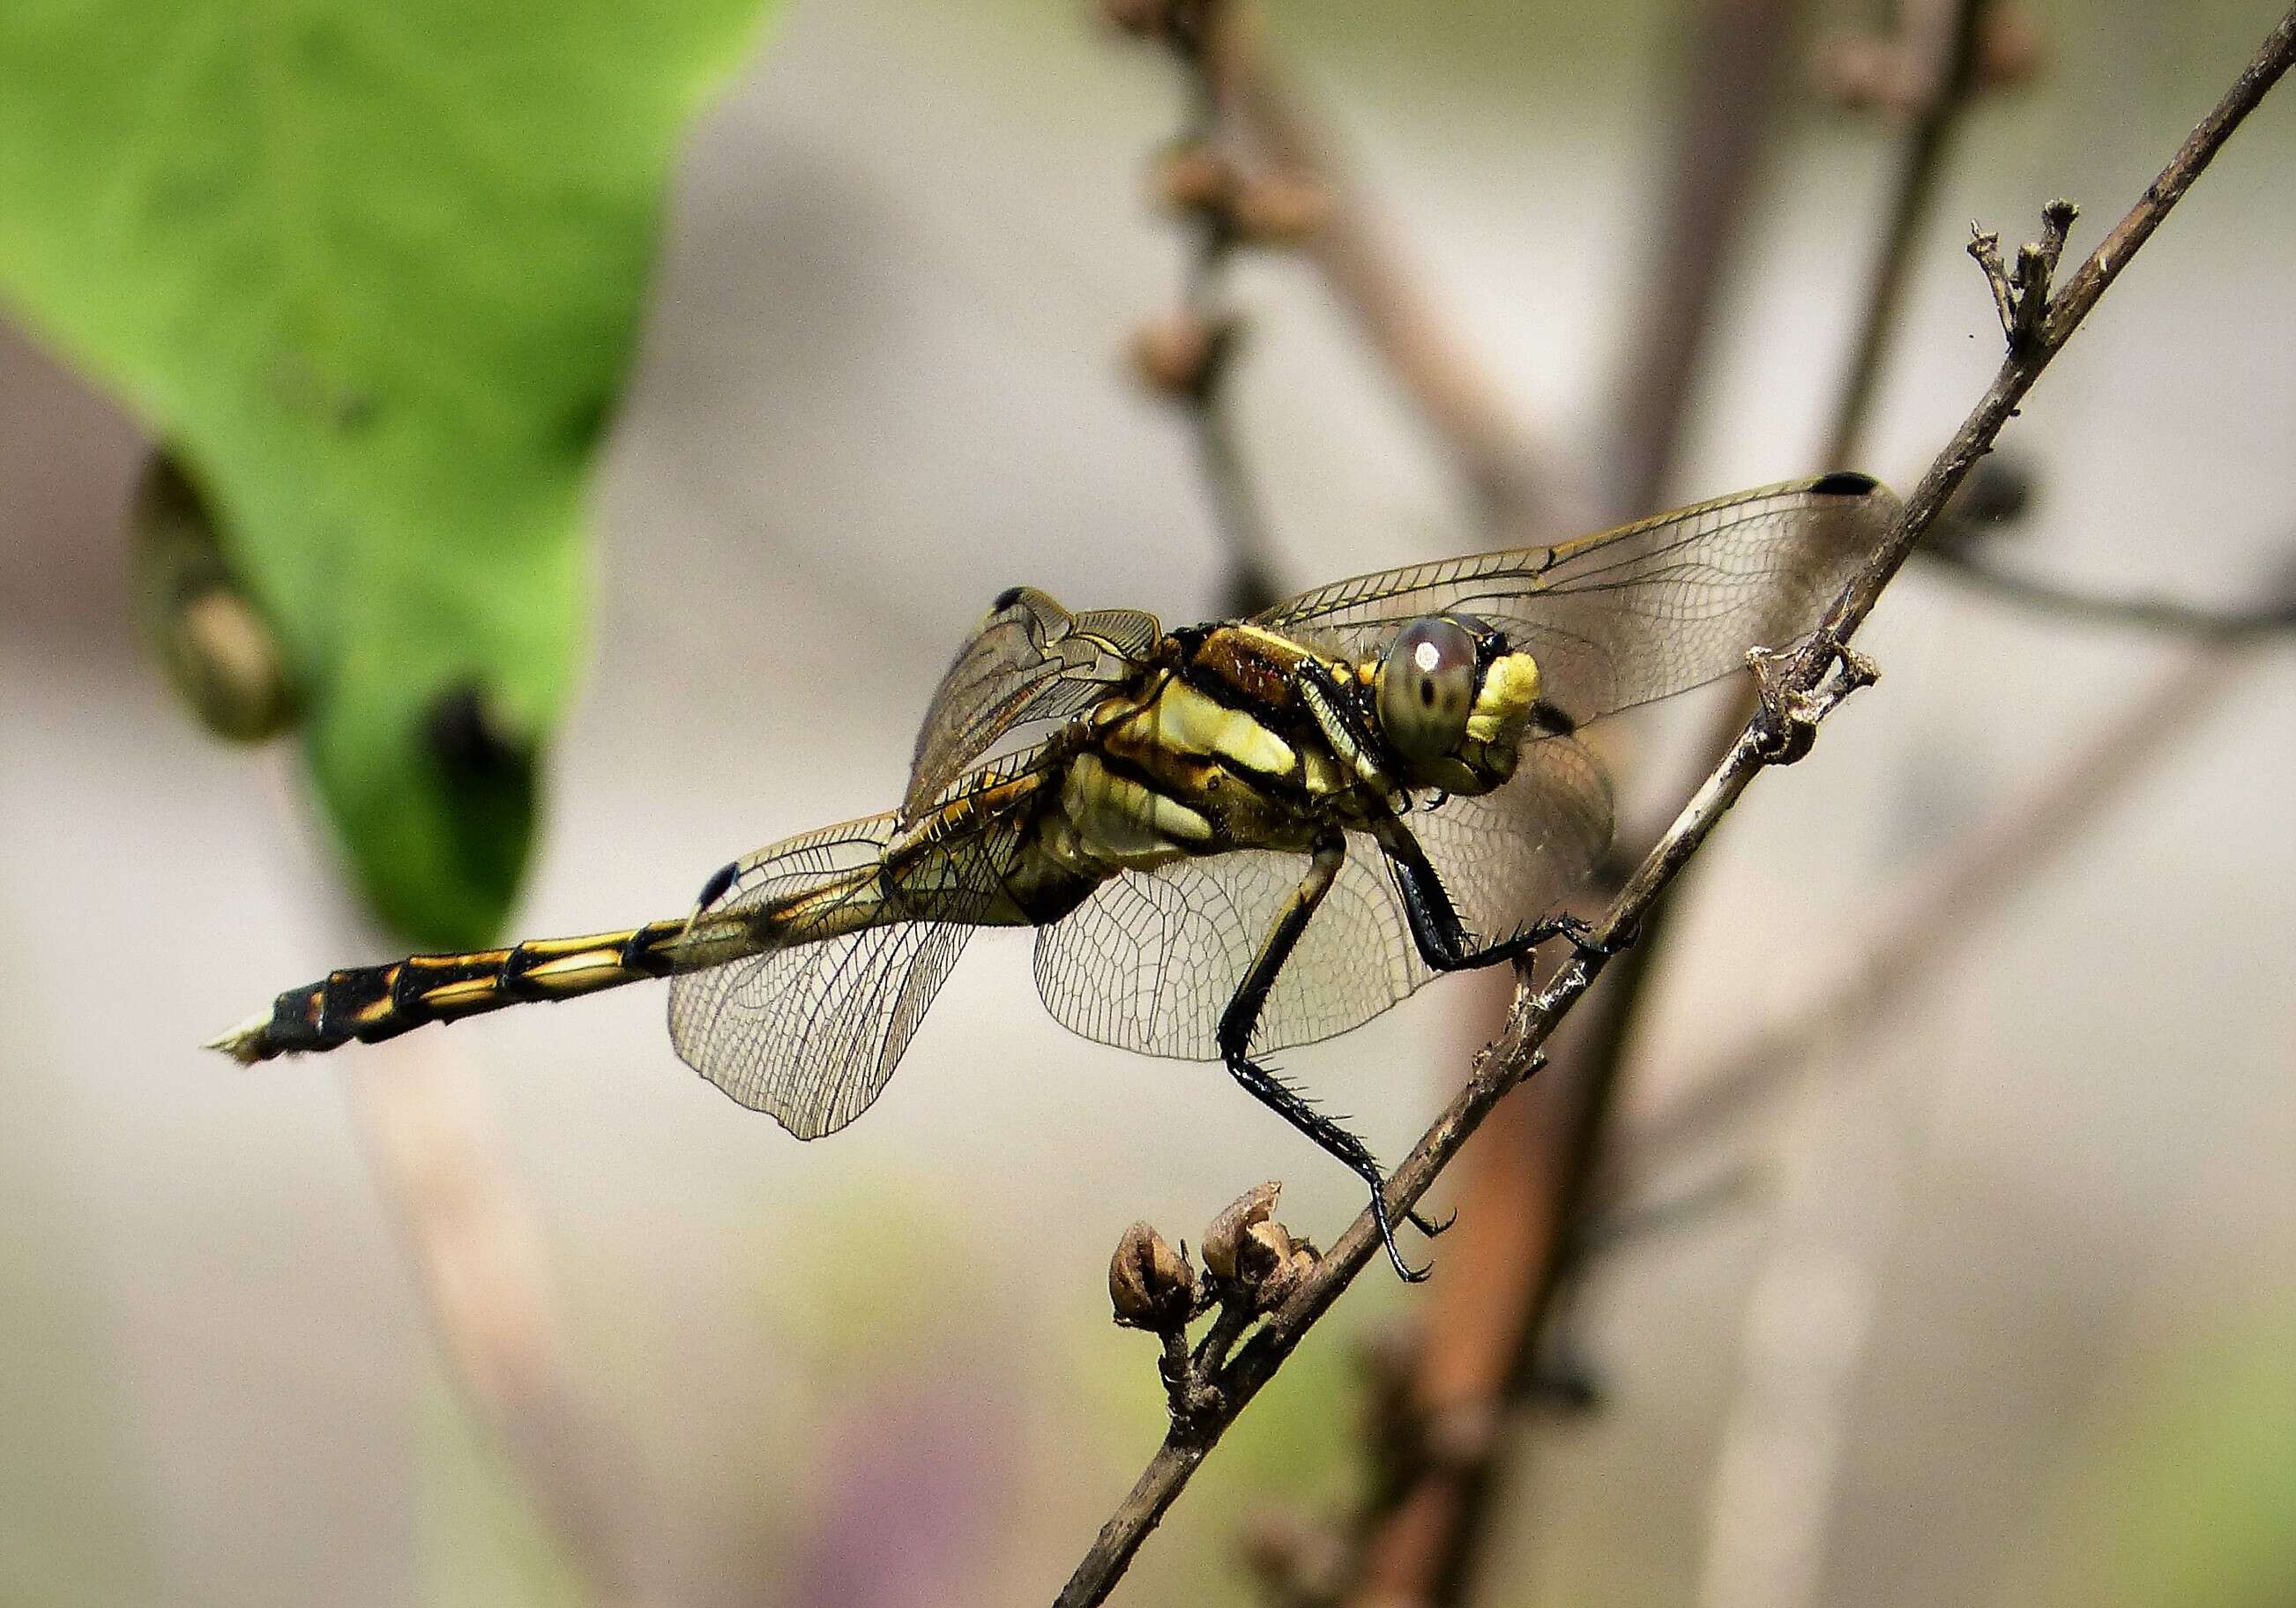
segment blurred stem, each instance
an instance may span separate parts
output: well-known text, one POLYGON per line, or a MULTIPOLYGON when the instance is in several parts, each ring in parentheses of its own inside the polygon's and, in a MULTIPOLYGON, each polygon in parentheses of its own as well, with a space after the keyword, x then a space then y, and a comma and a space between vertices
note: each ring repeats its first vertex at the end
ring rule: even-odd
POLYGON ((1737 243, 1773 111, 1792 77, 1793 41, 1804 10, 1803 0, 1702 0, 1694 15, 1670 176, 1660 215, 1663 228, 1653 258, 1657 281, 1628 353, 1611 488, 1612 511, 1637 514, 1659 506, 1690 401, 1715 303, 1737 243))
POLYGON ((451 1064, 445 1048, 428 1044, 392 1048, 387 1066, 363 1068, 351 1078, 352 1102, 380 1191, 396 1214, 452 1377, 502 1446, 569 1562, 580 1571, 601 1608, 656 1608, 668 1600, 653 1584, 649 1540, 661 1533, 650 1513, 635 1448, 596 1411, 570 1370, 537 1221, 489 1128, 469 1069, 451 1064))
MULTIPOLYGON (((1908 897, 1890 903, 1861 945, 1836 942, 1828 948, 1854 951, 1855 962, 1806 1004, 1682 1080, 1690 1093, 1622 1136, 1618 1171, 1654 1171, 1800 1079, 1818 1045, 1838 1045, 1879 1028, 1910 988, 1932 976, 1935 960, 1990 912, 1997 912, 2070 849, 2234 689, 2258 656, 2252 640, 2236 637, 2211 643, 2125 705, 2071 759, 2032 786, 1975 833, 1964 849, 1908 897)), ((2283 614, 2296 594, 2296 553, 2284 557, 2264 599, 2278 599, 2283 614)), ((1613 1175, 1604 1180, 1604 1196, 1616 1198, 1624 1180, 1613 1175)))
POLYGON ((1980 557, 1966 546, 1939 541, 1923 548, 1922 555, 1931 570, 2022 607, 2093 624, 2171 632, 2213 642, 2234 644, 2296 628, 2296 585, 2289 586, 2248 607, 2218 608, 2162 598, 2123 596, 2073 590, 2056 583, 2012 573, 1980 557))
POLYGON ((1203 362, 1183 383, 1163 382, 1187 411, 1190 431, 1233 567, 1225 611, 1252 614, 1277 601, 1272 538, 1236 429, 1232 376, 1239 329, 1226 294, 1229 267, 1248 238, 1235 210, 1240 190, 1273 175, 1323 203, 1281 242, 1304 255, 1456 463, 1487 520, 1520 540, 1528 533, 1554 534, 1580 523, 1580 508, 1567 501, 1553 458, 1503 398, 1497 385, 1422 295, 1359 189, 1347 178, 1332 142, 1272 57, 1261 16, 1249 0, 1168 0, 1147 30, 1161 39, 1187 76, 1190 107, 1180 149, 1202 151, 1228 173, 1218 200, 1201 202, 1189 220, 1193 232, 1185 283, 1183 326, 1202 343, 1203 362))
POLYGON ((1298 248, 1317 268, 1330 291, 1456 462, 1491 524, 1503 529, 1563 533, 1582 524, 1581 511, 1556 454, 1419 288, 1423 277, 1412 269, 1358 184, 1354 182, 1326 127, 1267 47, 1264 22, 1249 0, 1216 0, 1225 18, 1223 45, 1210 81, 1226 113, 1268 165, 1320 185, 1330 197, 1327 216, 1298 248))
MULTIPOLYGON (((1272 541, 1260 498, 1236 433, 1231 381, 1239 327, 1227 297, 1228 271, 1240 242, 1230 195, 1192 212, 1187 221, 1193 236, 1182 286, 1185 326, 1202 339, 1201 367, 1178 394, 1231 565, 1223 611, 1241 615, 1257 614, 1277 600, 1272 541)), ((1174 4, 1163 36, 1186 76, 1188 109, 1176 147, 1207 153, 1222 165, 1241 164, 1218 86, 1240 29, 1235 0, 1204 0, 1199 4, 1174 4)))
POLYGON ((1906 6, 1899 31, 1909 40, 1925 33, 1934 40, 1931 59, 1921 64, 1924 94, 1901 146, 1892 194, 1845 381, 1817 467, 1853 468, 1866 447, 1865 435, 1879 377, 1900 319, 1905 287, 1915 258, 1915 242, 1932 213, 1937 181, 1975 82, 1978 46, 1989 0, 1930 0, 1926 8, 1933 15, 1940 4, 1949 7, 1940 27, 1920 28, 1922 5, 1906 6))
MULTIPOLYGON (((1429 1466, 1365 1543, 1360 1601, 1396 1598, 1447 1604, 1465 1596, 1486 1541, 1499 1476, 1513 1446, 1508 1420, 1536 1386, 1545 1333, 1564 1293, 1575 1227, 1586 1211, 1651 956, 1662 946, 1665 904, 1649 913, 1639 943, 1611 964, 1612 976, 1555 1044, 1555 1068, 1531 1097, 1513 1102, 1476 1145, 1461 1206, 1473 1237, 1452 1256, 1469 1276, 1439 1280, 1431 1296, 1417 1397, 1430 1421, 1473 1413, 1493 1423, 1478 1454, 1429 1466)), ((1792 40, 1801 21, 1800 0, 1710 0, 1698 10, 1656 257, 1655 287, 1628 357, 1613 512, 1637 513, 1656 505, 1678 442, 1699 357, 1741 229, 1775 107, 1791 79, 1792 40)), ((1742 703, 1730 715, 1734 728, 1746 718, 1742 703)))

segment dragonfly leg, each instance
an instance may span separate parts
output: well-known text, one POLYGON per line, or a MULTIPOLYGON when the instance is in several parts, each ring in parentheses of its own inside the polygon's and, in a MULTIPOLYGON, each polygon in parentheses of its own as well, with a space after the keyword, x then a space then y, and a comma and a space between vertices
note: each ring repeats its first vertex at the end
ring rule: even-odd
MULTIPOLYGON (((1249 1045, 1274 983, 1312 915, 1332 885, 1345 858, 1344 839, 1334 837, 1316 849, 1308 873, 1285 905, 1219 1020, 1218 1040, 1225 1065, 1244 1088, 1331 1155, 1350 1168, 1370 1185, 1372 1208, 1383 1245, 1398 1274, 1408 1283, 1425 1279, 1430 1268, 1411 1267, 1399 1253, 1385 1198, 1386 1177, 1366 1144, 1248 1055, 1249 1045)), ((1431 1235, 1449 1225, 1433 1225, 1414 1211, 1406 1214, 1408 1221, 1431 1235)))
POLYGON ((1413 936, 1424 962, 1436 972, 1453 972, 1509 964, 1558 936, 1590 953, 1609 955, 1624 945, 1597 939, 1591 927, 1580 918, 1568 915, 1542 917, 1488 945, 1476 948, 1418 840, 1391 815, 1377 825, 1378 838, 1394 869, 1413 936))

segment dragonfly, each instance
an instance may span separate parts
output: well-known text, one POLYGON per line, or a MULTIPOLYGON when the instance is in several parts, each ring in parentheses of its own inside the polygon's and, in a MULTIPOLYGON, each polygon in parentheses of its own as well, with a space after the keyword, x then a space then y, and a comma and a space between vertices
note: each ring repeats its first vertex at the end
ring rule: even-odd
POLYGON ((668 1032, 677 1056, 735 1100, 807 1140, 842 1128, 875 1102, 972 933, 984 927, 1034 927, 1034 980, 1051 1015, 1083 1038, 1156 1056, 1220 1062, 1244 1089, 1366 1181, 1382 1243, 1402 1277, 1424 1276, 1398 1249, 1380 1165, 1366 1144, 1271 1067, 1271 1054, 1351 1030, 1442 973, 1511 964, 1555 937, 1588 938, 1563 905, 1611 845, 1610 779, 1579 734, 1592 722, 1709 682, 1802 637, 1898 513, 1897 498, 1869 476, 1838 472, 1725 496, 1564 544, 1430 562, 1335 582, 1249 618, 1171 628, 1135 609, 1070 611, 1033 587, 1005 590, 958 652, 930 702, 899 808, 776 841, 716 871, 690 914, 635 928, 334 971, 210 1043, 243 1062, 387 1039, 422 1025, 668 977, 668 1032))

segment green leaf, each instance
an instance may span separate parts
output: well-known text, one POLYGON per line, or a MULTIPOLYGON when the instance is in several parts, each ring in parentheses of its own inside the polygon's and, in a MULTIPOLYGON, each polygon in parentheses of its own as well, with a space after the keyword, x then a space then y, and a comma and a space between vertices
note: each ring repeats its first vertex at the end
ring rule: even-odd
POLYGON ((232 568, 280 636, 308 711, 306 752, 357 882, 378 915, 411 939, 451 948, 484 942, 503 919, 533 835, 536 766, 578 667, 589 565, 580 531, 589 471, 627 367, 679 134, 743 53, 764 0, 558 0, 539 8, 428 0, 8 0, 0 8, 0 296, 62 353, 116 390, 178 455, 221 518, 232 568))

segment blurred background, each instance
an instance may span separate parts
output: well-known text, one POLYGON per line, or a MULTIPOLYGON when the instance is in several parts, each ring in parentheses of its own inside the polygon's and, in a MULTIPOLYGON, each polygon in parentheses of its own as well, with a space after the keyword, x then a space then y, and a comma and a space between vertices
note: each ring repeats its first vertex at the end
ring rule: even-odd
MULTIPOLYGON (((17 326, 0 329, 0 1601, 31 1604, 560 1604, 612 1598, 523 1470, 610 1448, 593 1515, 657 1601, 905 1605, 1047 1601, 1162 1431, 1152 1341, 1107 1323, 1105 1258, 1136 1217, 1188 1238, 1244 1186, 1281 1177, 1293 1230, 1336 1237, 1359 1191, 1210 1067, 1148 1061, 1067 1037, 1033 999, 1024 935, 977 941, 881 1103, 852 1131, 802 1146, 678 1064, 652 989, 247 1071, 195 1046, 288 985, 393 950, 348 903, 292 749, 221 746, 184 718, 133 631, 123 522, 144 438, 17 326), (571 1380, 591 1450, 496 1438, 434 1315, 475 1298, 508 1307, 509 1399, 571 1380), (423 1254, 426 1221, 470 1254, 423 1254)), ((1858 640, 1884 667, 1800 767, 1763 780, 1681 888, 1608 1152, 1629 1204, 1732 1187, 1591 1258, 1562 1331, 1600 1393, 1591 1411, 1521 1407, 1477 1575, 1479 1601, 1599 1604, 2284 1603, 2296 1589, 2296 654, 2048 615, 1916 567, 1858 640), (2165 685, 2142 732, 2008 867, 1948 901, 1945 939, 1883 966, 1886 997, 1759 1046, 1824 999, 1986 834, 2165 685), (1771 1076, 1674 1121, 1750 1046, 1771 1076)), ((1171 63, 1071 4, 795 0, 682 151, 635 372, 595 480, 594 645, 547 767, 541 841, 512 921, 520 933, 582 932, 673 914, 729 854, 895 800, 925 698, 954 645, 1007 584, 1191 620, 1222 608, 1229 566, 1181 414, 1135 382, 1126 340, 1177 298, 1186 245, 1147 201, 1146 165, 1182 115, 1171 63)), ((1694 34, 1733 7, 1324 4, 1269 3, 1269 46, 1332 129, 1419 290, 1600 512, 1653 281, 1694 34)), ((2037 488, 2001 562, 2073 587, 2236 606, 2259 595, 2296 541, 2296 109, 2282 94, 2256 115, 2048 373, 2004 439, 2037 488)), ((2267 3, 2037 4, 2038 72, 1971 105, 1909 256, 1908 291, 1859 466, 1907 488, 1989 381, 2001 349, 1966 220, 2026 239, 2047 196, 2082 201, 2075 256, 2136 197, 2276 20, 2267 3)), ((1658 504, 1818 470, 1903 130, 1819 96, 1803 64, 1822 33, 1890 20, 1826 4, 1800 24, 1658 504)), ((1455 468, 1301 257, 1265 252, 1237 265, 1249 339, 1226 384, 1284 588, 1493 543, 1455 468)), ((1484 1271, 1439 1244, 1429 1295, 1368 1274, 1213 1457, 1119 1593, 1135 1604, 1262 1601, 1235 1548, 1270 1503, 1340 1514, 1364 1466, 1357 1344, 1484 1271)), ((1497 1021, 1492 993, 1439 984, 1365 1030, 1286 1062, 1392 1159, 1406 1150, 1497 1021)))

